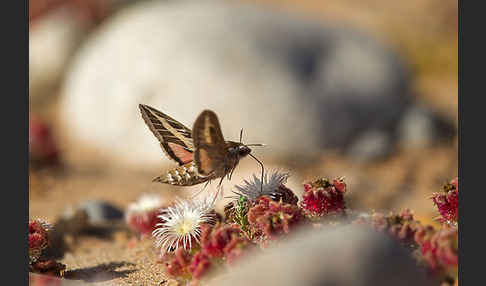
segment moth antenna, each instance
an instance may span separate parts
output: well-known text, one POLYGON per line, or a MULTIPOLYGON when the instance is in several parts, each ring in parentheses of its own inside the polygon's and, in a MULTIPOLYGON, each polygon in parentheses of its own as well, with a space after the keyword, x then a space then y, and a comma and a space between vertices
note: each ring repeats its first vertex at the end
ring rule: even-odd
POLYGON ((243 127, 240 131, 240 138, 239 142, 242 143, 243 127))
POLYGON ((264 167, 263 163, 250 153, 248 155, 255 159, 261 166, 262 168, 261 185, 261 191, 263 194, 263 188, 264 172, 264 167))
POLYGON ((253 143, 255 144, 246 144, 246 146, 259 146, 263 147, 267 145, 266 144, 260 143, 255 143, 257 144, 253 143))

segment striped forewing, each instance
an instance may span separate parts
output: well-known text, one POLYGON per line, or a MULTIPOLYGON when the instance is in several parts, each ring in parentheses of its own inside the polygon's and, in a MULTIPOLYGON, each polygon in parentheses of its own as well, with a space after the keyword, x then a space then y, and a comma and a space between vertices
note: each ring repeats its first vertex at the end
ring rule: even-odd
POLYGON ((148 105, 139 104, 140 111, 145 122, 151 131, 160 142, 162 148, 168 157, 172 159, 181 165, 191 162, 193 159, 194 146, 192 136, 192 131, 178 121, 148 105))

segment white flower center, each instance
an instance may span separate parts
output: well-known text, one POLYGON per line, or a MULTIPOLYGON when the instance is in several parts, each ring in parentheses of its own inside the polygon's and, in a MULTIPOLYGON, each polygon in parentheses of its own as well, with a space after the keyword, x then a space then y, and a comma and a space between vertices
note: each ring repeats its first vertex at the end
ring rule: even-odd
POLYGON ((174 228, 176 233, 180 235, 185 235, 191 233, 196 227, 196 222, 190 219, 184 219, 184 220, 176 224, 174 228))

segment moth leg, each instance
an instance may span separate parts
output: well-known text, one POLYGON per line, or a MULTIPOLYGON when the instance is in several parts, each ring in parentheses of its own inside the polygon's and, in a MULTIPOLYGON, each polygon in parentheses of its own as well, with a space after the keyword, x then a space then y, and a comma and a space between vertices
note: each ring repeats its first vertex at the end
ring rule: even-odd
MULTIPOLYGON (((231 180, 232 176, 233 173, 238 163, 239 162, 236 162, 233 167, 232 167, 228 170, 225 169, 225 174, 227 174, 222 177, 227 177, 228 180, 231 180)), ((227 165, 227 161, 228 161, 227 157, 225 157, 224 162, 225 167, 227 165)), ((221 185, 221 182, 220 183, 221 185)))
POLYGON ((217 188, 220 188, 222 184, 223 179, 224 181, 225 176, 222 176, 221 179, 218 184, 217 188))
POLYGON ((211 180, 209 180, 204 184, 203 188, 204 190, 207 186, 207 185, 211 183, 211 180))
POLYGON ((221 184, 224 178, 224 175, 221 180, 220 181, 220 182, 217 187, 217 191, 215 195, 211 204, 211 205, 215 205, 214 204, 220 193, 220 191, 222 195, 223 193, 223 188, 221 184))
POLYGON ((231 180, 233 173, 236 168, 236 166, 232 168, 230 173, 228 175, 228 180, 231 180))
POLYGON ((154 177, 156 178, 152 179, 152 182, 158 182, 163 183, 163 181, 162 176, 157 176, 159 177, 154 177))
MULTIPOLYGON (((207 177, 212 178, 213 178, 214 171, 211 171, 207 176, 207 177)), ((212 180, 213 179, 209 179, 207 182, 207 184, 211 184, 212 180)))
POLYGON ((200 190, 195 194, 192 196, 191 195, 191 199, 193 199, 199 195, 199 193, 200 195, 202 191, 205 190, 208 185, 211 181, 212 180, 208 180, 201 189, 202 190, 200 190))

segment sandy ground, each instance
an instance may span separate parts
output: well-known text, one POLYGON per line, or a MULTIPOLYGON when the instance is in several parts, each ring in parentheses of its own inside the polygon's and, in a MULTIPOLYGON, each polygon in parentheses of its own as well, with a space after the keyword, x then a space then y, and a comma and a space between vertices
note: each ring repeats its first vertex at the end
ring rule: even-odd
MULTIPOLYGON (((317 18, 334 17, 372 29, 382 39, 396 46, 415 63, 418 75, 415 86, 421 97, 457 123, 457 55, 457 25, 457 1, 417 1, 407 1, 394 6, 387 1, 367 1, 366 5, 359 1, 278 1, 266 0, 270 4, 298 10, 317 18), (428 16, 433 7, 437 7, 435 17, 428 16), (426 40, 432 34, 435 41, 426 40)), ((451 143, 440 144, 429 148, 401 151, 385 161, 371 164, 359 164, 332 154, 325 155, 315 165, 293 171, 289 186, 297 193, 302 192, 301 182, 321 177, 345 176, 349 187, 346 197, 348 209, 398 211, 406 206, 415 211, 417 218, 423 222, 433 224, 437 213, 429 197, 433 191, 438 191, 445 182, 456 177, 458 173, 457 137, 451 143)), ((44 170, 30 172, 29 207, 29 217, 55 222, 66 208, 87 199, 103 199, 123 209, 143 193, 156 192, 171 197, 182 194, 166 186, 151 183, 151 179, 161 170, 121 170, 103 164, 93 152, 77 152, 77 157, 67 152, 64 157, 65 169, 61 171, 44 170)), ((60 261, 67 266, 66 278, 96 284, 109 283, 115 285, 168 285, 159 283, 166 279, 162 265, 155 263, 155 250, 151 238, 133 244, 133 237, 121 229, 108 237, 85 235, 77 236, 77 242, 70 242, 71 248, 60 261)), ((224 185, 229 189, 253 172, 257 172, 253 163, 242 163, 233 181, 224 185)), ((55 104, 43 108, 41 112, 57 127, 55 104)), ((268 163, 278 165, 277 161, 268 163)), ((60 138, 61 147, 64 141, 60 138)))

